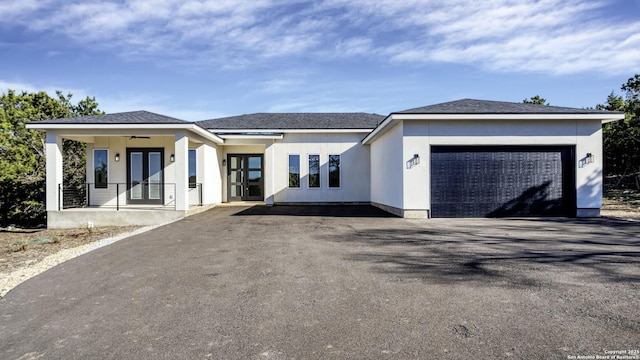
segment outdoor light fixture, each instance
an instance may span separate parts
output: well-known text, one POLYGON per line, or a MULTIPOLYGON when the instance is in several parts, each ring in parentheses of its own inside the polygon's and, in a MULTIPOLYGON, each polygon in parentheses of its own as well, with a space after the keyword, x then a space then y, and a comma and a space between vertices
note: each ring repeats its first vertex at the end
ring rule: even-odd
POLYGON ((173 154, 170 155, 170 160, 171 162, 175 162, 175 155, 173 154))
POLYGON ((595 160, 595 156, 591 153, 587 153, 586 156, 586 163, 593 163, 595 160))
POLYGON ((406 161, 406 168, 409 169, 410 169, 420 164, 420 159, 419 154, 414 154, 413 157, 406 161))
POLYGON ((120 160, 120 155, 121 154, 117 153, 115 155, 115 162, 119 162, 120 160))
POLYGON ((226 166, 226 159, 223 159, 222 161, 222 165, 223 167, 226 166))

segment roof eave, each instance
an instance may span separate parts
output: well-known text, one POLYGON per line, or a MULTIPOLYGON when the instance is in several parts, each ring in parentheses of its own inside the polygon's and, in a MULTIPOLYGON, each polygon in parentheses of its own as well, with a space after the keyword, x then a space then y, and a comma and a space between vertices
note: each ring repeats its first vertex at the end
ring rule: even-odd
POLYGON ((247 133, 245 134, 254 133, 367 133, 371 132, 374 128, 364 129, 298 129, 246 129, 242 128, 230 129, 214 129, 212 128, 207 130, 213 133, 221 134, 228 133, 247 133))
POLYGON ((465 113, 457 114, 443 113, 439 114, 399 113, 392 113, 377 127, 362 140, 363 144, 370 143, 383 134, 401 120, 599 120, 602 124, 615 121, 621 120, 625 118, 625 114, 621 112, 608 112, 604 113, 574 113, 552 114, 530 113, 532 114, 507 114, 503 113, 497 114, 473 114, 465 113))
POLYGON ((283 139, 283 133, 261 134, 240 134, 236 133, 232 134, 227 134, 221 133, 217 134, 220 138, 225 139, 269 139, 278 140, 283 139))
POLYGON ((48 122, 41 122, 27 123, 26 126, 29 129, 34 129, 47 131, 50 130, 120 130, 187 130, 199 135, 206 139, 218 144, 223 144, 224 140, 203 128, 193 123, 173 124, 109 124, 105 123, 101 124, 57 123, 52 123, 48 122))
POLYGON ((624 119, 625 113, 611 112, 605 113, 480 113, 476 114, 472 113, 405 113, 392 113, 390 116, 400 120, 564 120, 568 119, 577 120, 598 120, 605 122, 614 121, 624 119))

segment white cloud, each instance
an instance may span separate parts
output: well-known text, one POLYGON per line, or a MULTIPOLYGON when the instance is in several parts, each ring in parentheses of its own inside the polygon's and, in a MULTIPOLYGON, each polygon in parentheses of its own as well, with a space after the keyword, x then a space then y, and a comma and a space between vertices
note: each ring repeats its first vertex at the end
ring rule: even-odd
POLYGON ((356 37, 344 40, 343 40, 338 43, 335 50, 338 55, 342 56, 346 56, 363 55, 370 54, 372 50, 372 45, 373 41, 371 39, 362 37, 356 37))
POLYGON ((611 7, 607 1, 579 0, 326 0, 317 2, 274 0, 111 0, 107 1, 63 0, 11 0, 0 4, 0 13, 9 25, 16 24, 38 32, 53 32, 67 37, 84 46, 116 52, 122 56, 156 61, 233 68, 258 66, 273 60, 299 56, 324 59, 341 58, 369 58, 373 61, 424 64, 436 62, 467 64, 497 71, 516 72, 539 72, 560 74, 594 71, 610 74, 625 73, 640 66, 639 46, 640 20, 624 20, 610 16, 611 7))
POLYGON ((54 0, 3 0, 0 4, 0 17, 3 21, 7 21, 10 19, 18 17, 22 17, 33 12, 45 7, 54 0))

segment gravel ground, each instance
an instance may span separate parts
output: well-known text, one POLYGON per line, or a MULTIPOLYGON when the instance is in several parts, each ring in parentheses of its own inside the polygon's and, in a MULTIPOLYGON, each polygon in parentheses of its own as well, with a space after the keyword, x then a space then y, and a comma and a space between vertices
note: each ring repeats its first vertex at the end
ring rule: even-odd
POLYGON ((5 229, 0 235, 0 249, 3 249, 0 259, 0 298, 19 284, 57 265, 71 259, 101 247, 108 245, 125 238, 151 230, 158 226, 151 226, 143 227, 109 227, 93 229, 40 230, 5 229))
POLYGON ((172 359, 178 358, 307 359, 347 358, 542 359, 566 359, 572 356, 605 356, 610 350, 637 350, 640 346, 640 245, 637 238, 639 222, 604 219, 438 219, 429 221, 389 218, 373 212, 360 217, 358 211, 341 208, 331 215, 317 211, 261 207, 249 209, 217 208, 118 242, 62 264, 20 285, 0 300, 0 359, 52 358, 79 359, 91 358, 172 359))

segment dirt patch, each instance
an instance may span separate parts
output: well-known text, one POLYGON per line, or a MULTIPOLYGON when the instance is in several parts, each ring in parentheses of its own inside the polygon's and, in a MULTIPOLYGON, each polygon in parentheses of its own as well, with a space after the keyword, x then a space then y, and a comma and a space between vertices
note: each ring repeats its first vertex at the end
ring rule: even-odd
POLYGON ((48 256, 59 252, 65 249, 73 248, 107 238, 134 231, 141 226, 130 226, 126 227, 103 227, 91 229, 28 229, 0 228, 0 276, 8 274, 16 270, 36 264, 48 256))
POLYGON ((603 207, 600 214, 605 217, 640 220, 640 191, 628 190, 608 190, 603 201, 603 207))

